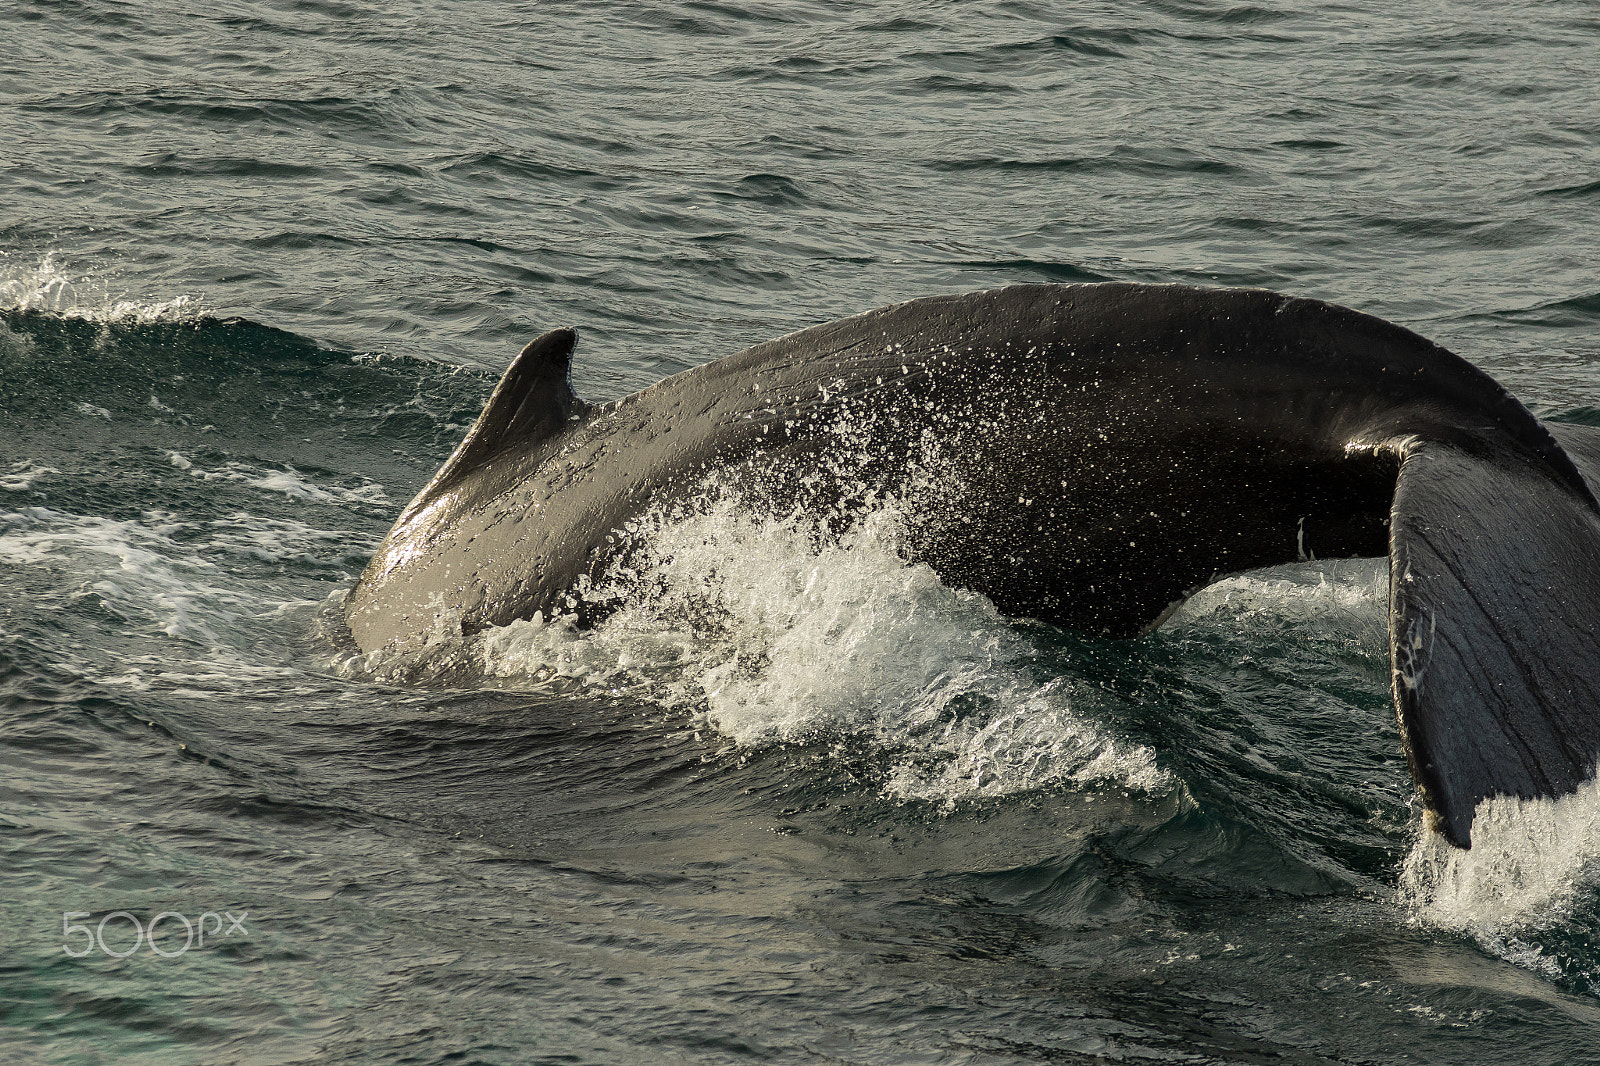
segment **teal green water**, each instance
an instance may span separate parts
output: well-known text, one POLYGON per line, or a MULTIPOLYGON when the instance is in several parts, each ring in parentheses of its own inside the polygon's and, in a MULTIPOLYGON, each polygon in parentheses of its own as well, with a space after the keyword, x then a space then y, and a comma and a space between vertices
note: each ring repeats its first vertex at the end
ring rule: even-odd
POLYGON ((1588 1062, 1600 1045, 1600 826, 1595 805, 1510 813, 1503 839, 1454 864, 1425 848, 1388 700, 1384 571, 1364 562, 1230 580, 1143 642, 1100 642, 1013 620, 901 563, 887 534, 820 548, 804 529, 724 511, 660 529, 655 592, 597 631, 516 630, 489 652, 490 684, 461 691, 413 684, 342 658, 322 627, 397 512, 454 446, 516 348, 545 327, 579 328, 578 392, 605 400, 757 341, 899 299, 1027 281, 1126 280, 1260 285, 1344 303, 1411 327, 1490 369, 1542 416, 1594 421, 1600 395, 1600 20, 1587 3, 1424 3, 1379 14, 1340 4, 787 3, 93 3, 7 4, 0 73, 0 1050, 6 1063, 473 1063, 1588 1062))

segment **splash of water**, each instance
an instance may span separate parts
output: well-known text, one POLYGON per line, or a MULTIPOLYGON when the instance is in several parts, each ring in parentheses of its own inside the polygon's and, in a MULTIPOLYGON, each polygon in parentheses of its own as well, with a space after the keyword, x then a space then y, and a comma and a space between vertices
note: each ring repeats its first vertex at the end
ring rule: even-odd
POLYGON ((1551 977, 1579 977, 1600 986, 1600 973, 1573 975, 1564 961, 1565 951, 1547 935, 1594 922, 1600 911, 1600 776, 1595 776, 1571 795, 1555 798, 1492 797, 1481 802, 1474 813, 1471 850, 1452 848, 1438 832, 1420 831, 1401 873, 1400 894, 1417 924, 1469 935, 1488 951, 1551 977))
POLYGON ((32 263, 24 263, 12 257, 0 255, 0 310, 39 311, 105 324, 140 324, 194 320, 203 317, 206 312, 203 299, 197 296, 181 295, 163 300, 138 300, 124 294, 113 294, 105 278, 92 273, 69 271, 59 263, 52 251, 32 263))
POLYGON ((1180 636, 1213 628, 1235 631, 1292 634, 1339 645, 1364 654, 1388 655, 1388 565, 1385 559, 1353 559, 1293 564, 1228 577, 1202 589, 1186 602, 1162 630, 1180 636))
POLYGON ((1043 682, 1028 667, 1040 654, 984 597, 946 587, 929 567, 902 557, 903 525, 892 500, 870 508, 849 529, 837 534, 798 514, 776 517, 753 514, 728 499, 699 508, 650 517, 636 534, 642 547, 604 585, 580 591, 591 600, 613 602, 617 608, 592 630, 578 630, 567 617, 539 618, 491 630, 475 645, 484 671, 495 677, 578 682, 588 687, 643 690, 668 707, 686 710, 737 746, 748 748, 849 737, 892 756, 885 789, 893 797, 945 803, 1041 788, 1100 783, 1158 793, 1172 785, 1148 748, 1122 740, 1079 710, 1073 681, 1062 677, 1043 682))

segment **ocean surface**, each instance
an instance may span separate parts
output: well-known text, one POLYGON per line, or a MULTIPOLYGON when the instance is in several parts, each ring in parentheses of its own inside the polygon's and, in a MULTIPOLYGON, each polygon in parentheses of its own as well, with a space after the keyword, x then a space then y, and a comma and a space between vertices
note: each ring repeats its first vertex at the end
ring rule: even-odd
POLYGON ((1015 618, 902 559, 890 523, 868 515, 841 538, 727 505, 658 524, 647 589, 591 631, 559 618, 509 626, 479 648, 485 681, 453 689, 352 657, 329 636, 341 600, 397 513, 452 450, 519 346, 555 325, 579 329, 576 389, 595 402, 798 328, 912 297, 1029 282, 1118 280, 1260 286, 1339 302, 1410 327, 1487 368, 1544 418, 1600 422, 1600 14, 1589 0, 1354 5, 1340 0, 924 3, 804 0, 591 3, 3 0, 0 14, 0 1063, 409 1063, 1600 1063, 1600 794, 1481 811, 1473 851, 1450 853, 1422 831, 1388 696, 1385 564, 1358 560, 1230 577, 1141 641, 1094 640, 1015 618))

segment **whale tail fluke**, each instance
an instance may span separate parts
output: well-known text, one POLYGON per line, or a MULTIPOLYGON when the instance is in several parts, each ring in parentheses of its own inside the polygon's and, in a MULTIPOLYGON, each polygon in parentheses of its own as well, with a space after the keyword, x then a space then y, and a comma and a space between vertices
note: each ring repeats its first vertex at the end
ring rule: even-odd
POLYGON ((1392 507, 1390 632, 1393 693, 1410 768, 1441 831, 1457 846, 1470 847, 1473 815, 1479 802, 1492 796, 1549 797, 1571 792, 1593 774, 1600 755, 1600 672, 1594 667, 1600 650, 1600 514, 1542 466, 1512 454, 1476 456, 1445 444, 1419 443, 1406 450, 1392 507))

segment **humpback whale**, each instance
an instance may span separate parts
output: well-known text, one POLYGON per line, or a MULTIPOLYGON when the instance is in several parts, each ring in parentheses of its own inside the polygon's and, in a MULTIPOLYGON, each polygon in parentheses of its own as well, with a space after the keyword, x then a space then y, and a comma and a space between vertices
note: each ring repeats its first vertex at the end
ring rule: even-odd
POLYGON ((568 606, 630 551, 630 527, 651 508, 693 498, 714 478, 780 506, 817 508, 839 518, 869 499, 895 499, 905 515, 905 553, 931 566, 947 584, 986 594, 1000 610, 1095 634, 1130 638, 1154 628, 1189 595, 1221 576, 1310 557, 1389 556, 1391 684, 1404 752, 1431 825, 1458 847, 1470 847, 1474 808, 1489 796, 1550 797, 1572 792, 1596 771, 1600 737, 1600 429, 1541 422, 1484 371, 1406 329, 1344 307, 1258 290, 1108 283, 1022 286, 919 299, 804 330, 691 369, 609 404, 585 404, 569 385, 575 331, 561 328, 534 339, 514 361, 453 455, 403 512, 346 600, 344 621, 363 652, 415 645, 445 614, 467 634, 568 606))

